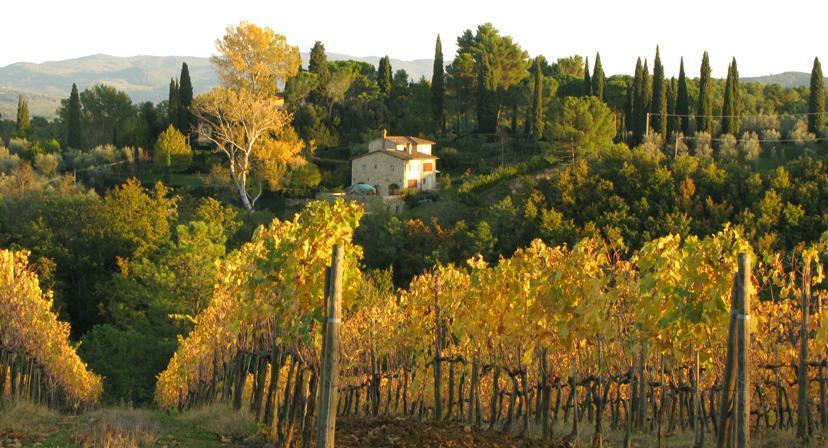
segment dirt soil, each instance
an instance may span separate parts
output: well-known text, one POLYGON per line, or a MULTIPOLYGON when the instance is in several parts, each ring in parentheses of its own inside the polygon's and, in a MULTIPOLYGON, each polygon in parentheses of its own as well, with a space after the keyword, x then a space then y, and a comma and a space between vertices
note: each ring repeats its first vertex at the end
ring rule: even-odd
POLYGON ((367 447, 386 448, 417 448, 421 447, 448 448, 562 448, 570 446, 563 441, 550 441, 546 442, 524 439, 504 432, 476 430, 458 423, 439 422, 423 422, 391 418, 382 418, 371 420, 338 418, 336 426, 336 446, 344 448, 363 448, 367 447))

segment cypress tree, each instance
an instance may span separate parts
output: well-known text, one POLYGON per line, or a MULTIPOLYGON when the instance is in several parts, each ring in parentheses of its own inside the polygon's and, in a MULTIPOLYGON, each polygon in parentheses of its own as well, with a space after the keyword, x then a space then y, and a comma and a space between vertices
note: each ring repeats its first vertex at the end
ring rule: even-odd
POLYGON ((819 132, 824 125, 825 103, 825 99, 824 80, 819 59, 815 57, 811 74, 810 87, 808 127, 809 131, 815 133, 819 132))
POLYGON ((592 82, 591 78, 588 58, 586 58, 584 66, 583 90, 583 94, 587 97, 593 95, 592 88, 592 82))
POLYGON ((676 104, 676 114, 681 116, 680 119, 680 130, 685 136, 689 134, 690 128, 690 111, 689 98, 685 73, 683 60, 683 56, 681 59, 678 81, 676 104))
POLYGON ((310 52, 309 63, 308 68, 309 72, 316 74, 321 82, 319 83, 324 83, 327 79, 329 75, 329 69, 324 45, 320 41, 316 41, 310 52))
POLYGON ((599 100, 604 101, 605 75, 602 66, 600 57, 600 53, 597 53, 596 56, 593 73, 592 74, 592 94, 598 98, 599 100))
POLYGON ((627 140, 629 143, 629 135, 632 133, 634 120, 633 121, 634 98, 634 83, 632 84, 628 84, 626 90, 626 96, 624 112, 624 128, 627 134, 627 140))
POLYGON ((445 81, 444 64, 441 40, 440 35, 438 34, 435 47, 435 56, 433 68, 433 72, 431 85, 432 95, 432 103, 434 116, 438 126, 439 133, 442 134, 445 128, 445 114, 444 110, 445 98, 445 81))
POLYGON ((75 149, 80 149, 82 144, 81 139, 81 105, 78 90, 76 84, 73 83, 69 99, 67 105, 67 115, 66 119, 67 133, 67 147, 75 149))
POLYGON ((494 97, 494 83, 493 74, 488 53, 482 52, 478 72, 477 105, 477 110, 478 130, 482 133, 495 133, 497 130, 497 112, 498 106, 494 97))
POLYGON ((532 115, 532 137, 535 142, 539 141, 543 136, 544 121, 543 100, 543 75, 540 61, 540 57, 536 57, 534 65, 534 85, 532 115))
POLYGON ((177 81, 173 78, 171 79, 169 87, 167 111, 167 120, 169 124, 175 126, 180 123, 179 118, 180 114, 179 112, 180 108, 179 97, 179 86, 177 81))
POLYGON ((728 68, 728 73, 726 81, 722 111, 722 132, 738 136, 739 130, 739 126, 738 93, 739 86, 738 73, 735 57, 728 68))
POLYGON ((389 57, 387 56, 381 58, 378 65, 377 82, 380 92, 387 97, 391 94, 392 84, 392 70, 389 57))
POLYGON ((179 119, 179 130, 186 135, 191 131, 194 120, 191 112, 191 108, 193 100, 193 88, 187 63, 185 61, 182 65, 179 81, 178 93, 179 119))
POLYGON ((634 138, 633 144, 637 145, 643 143, 646 137, 647 129, 647 121, 650 108, 651 98, 651 86, 647 61, 645 60, 639 79, 637 92, 635 92, 634 105, 634 119, 635 123, 634 138))
POLYGON ((30 125, 30 120, 27 101, 22 98, 22 95, 19 95, 19 99, 17 113, 17 118, 16 125, 18 133, 22 135, 29 129, 30 125))
POLYGON ((700 71, 699 90, 699 94, 696 118, 698 131, 703 132, 708 132, 712 134, 713 130, 712 105, 712 86, 711 71, 708 54, 705 50, 703 57, 700 71))
POLYGON ((676 116, 677 89, 677 85, 675 77, 672 77, 667 85, 667 112, 668 116, 667 120, 667 132, 666 137, 671 135, 678 130, 679 121, 676 116))
POLYGON ((633 136, 633 141, 635 140, 637 127, 637 100, 641 94, 642 86, 642 67, 641 60, 639 57, 637 60, 632 87, 628 93, 628 106, 629 116, 627 122, 627 129, 633 136))
POLYGON ((653 131, 658 133, 665 137, 667 136, 667 117, 665 116, 667 108, 667 92, 665 86, 664 69, 661 60, 659 47, 657 46, 654 63, 653 74, 651 115, 651 126, 653 131))

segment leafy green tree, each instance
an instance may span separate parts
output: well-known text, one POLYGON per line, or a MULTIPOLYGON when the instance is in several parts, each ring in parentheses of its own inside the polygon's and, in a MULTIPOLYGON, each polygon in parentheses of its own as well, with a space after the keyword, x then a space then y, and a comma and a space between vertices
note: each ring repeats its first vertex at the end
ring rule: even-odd
POLYGON ((685 135, 689 135, 690 129, 690 107, 687 83, 684 67, 683 56, 681 59, 679 72, 676 105, 676 114, 680 116, 680 130, 685 135))
POLYGON ((653 70, 652 88, 651 121, 651 129, 666 138, 667 136, 667 118, 665 115, 667 112, 667 91, 665 85, 664 67, 661 60, 659 47, 657 46, 653 70))
POLYGON ((808 128, 809 132, 816 133, 820 131, 824 124, 825 104, 825 97, 824 80, 820 61, 815 57, 811 74, 809 98, 809 110, 808 128))
POLYGON ((592 87, 592 82, 590 74, 589 63, 588 57, 586 58, 584 66, 583 85, 583 96, 593 96, 592 87))
POLYGON ((188 144, 185 136, 174 127, 171 124, 165 131, 160 134, 155 144, 153 159, 156 169, 164 173, 168 183, 170 173, 183 171, 190 167, 192 160, 192 151, 188 144))
POLYGON ((535 59, 533 74, 534 76, 533 97, 531 118, 532 124, 531 134, 534 141, 537 142, 543 138, 544 122, 543 92, 544 88, 544 78, 542 70, 540 56, 535 59))
POLYGON ((80 93, 80 100, 83 108, 85 120, 83 128, 86 133, 86 144, 93 147, 104 144, 119 144, 118 134, 126 135, 126 126, 131 118, 135 116, 136 112, 129 97, 125 92, 117 90, 113 87, 100 84, 86 89, 80 93))
POLYGON ((177 128, 184 133, 190 133, 194 124, 194 118, 191 109, 193 101, 193 88, 187 63, 183 62, 181 70, 178 88, 178 124, 177 128))
POLYGON ((377 83, 380 93, 386 97, 390 96, 392 88, 392 68, 390 63, 390 59, 387 55, 379 60, 377 75, 377 83))
POLYGON ((713 109, 712 86, 711 70, 708 53, 705 51, 703 57, 700 71, 699 88, 699 92, 696 117, 697 127, 697 131, 712 133, 713 129, 713 109))
POLYGON ((568 97, 561 100, 558 104, 550 113, 551 120, 549 126, 552 138, 567 148, 573 162, 580 158, 588 156, 600 149, 612 146, 616 131, 615 116, 606 104, 594 97, 568 97))
POLYGON ((69 148, 78 149, 82 148, 82 132, 81 125, 82 115, 80 98, 76 84, 73 83, 71 92, 67 103, 66 132, 67 139, 66 143, 69 148))
POLYGON ((148 101, 148 102, 141 103, 139 113, 142 130, 142 137, 140 141, 141 146, 145 148, 152 148, 154 145, 162 129, 163 123, 154 104, 148 101))
POLYGON ((24 98, 20 94, 19 98, 17 112, 16 129, 19 135, 24 135, 30 126, 30 119, 27 100, 22 99, 24 98))
POLYGON ((726 134, 730 134, 735 136, 739 136, 739 117, 740 113, 739 106, 739 77, 735 56, 728 68, 728 73, 725 86, 724 99, 722 111, 722 132, 726 134))
POLYGON ((317 75, 321 83, 326 82, 330 73, 325 48, 321 41, 316 41, 313 46, 310 53, 308 68, 308 71, 317 75))
POLYGON ((167 120, 170 125, 177 126, 180 124, 180 98, 179 85, 177 80, 171 78, 168 92, 167 115, 167 120))
POLYGON ((445 69, 440 35, 438 34, 435 46, 435 54, 431 84, 432 96, 433 114, 438 127, 438 131, 441 135, 445 129, 445 69))
POLYGON ((600 57, 600 53, 597 53, 594 65, 594 68, 592 76, 592 94, 604 102, 604 93, 606 78, 602 65, 600 57))

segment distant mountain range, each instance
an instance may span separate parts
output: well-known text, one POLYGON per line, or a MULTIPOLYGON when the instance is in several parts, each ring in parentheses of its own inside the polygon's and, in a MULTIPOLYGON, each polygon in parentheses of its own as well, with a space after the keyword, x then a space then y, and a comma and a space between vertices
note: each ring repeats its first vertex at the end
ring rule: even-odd
MULTIPOLYGON (((16 63, 0 68, 0 113, 4 117, 15 117, 19 94, 24 95, 28 100, 31 115, 53 117, 62 99, 68 97, 73 81, 82 90, 94 84, 104 83, 126 92, 134 102, 150 101, 159 102, 167 98, 170 78, 179 76, 182 61, 188 63, 195 94, 208 90, 217 83, 217 77, 207 58, 187 56, 145 56, 121 57, 99 54, 74 59, 44 62, 39 64, 23 62, 16 63)), ((786 87, 808 86, 810 82, 810 74, 803 72, 785 72, 772 75, 742 78, 742 82, 774 83, 786 87)), ((432 59, 406 60, 391 59, 392 70, 404 69, 414 81, 423 77, 430 78, 433 65, 432 59)), ((328 53, 328 58, 333 61, 350 59, 378 65, 380 57, 356 57, 342 54, 328 53)), ((302 53, 303 64, 307 64, 308 54, 302 53)))
MULTIPOLYGON (((80 90, 96 84, 103 83, 124 91, 136 102, 148 101, 159 102, 167 98, 170 79, 179 75, 182 62, 187 62, 195 94, 208 90, 217 84, 217 77, 207 58, 186 56, 145 56, 121 57, 99 54, 74 59, 44 62, 39 64, 24 62, 16 63, 0 68, 0 113, 4 117, 12 117, 16 115, 18 96, 22 94, 28 99, 30 114, 53 117, 62 99, 68 97, 72 83, 77 83, 80 90)), ((391 59, 393 70, 405 69, 411 78, 416 80, 423 76, 430 77, 433 63, 430 59, 407 61, 391 59)), ((329 53, 328 58, 333 61, 350 59, 378 65, 380 57, 358 57, 329 53)), ((307 64, 308 54, 302 53, 303 64, 307 64)))
MULTIPOLYGON (((777 74, 755 77, 740 78, 742 82, 757 82, 761 84, 777 84, 786 88, 809 86, 811 77, 810 73, 790 71, 777 74)), ((828 76, 824 79, 828 82, 828 76)))

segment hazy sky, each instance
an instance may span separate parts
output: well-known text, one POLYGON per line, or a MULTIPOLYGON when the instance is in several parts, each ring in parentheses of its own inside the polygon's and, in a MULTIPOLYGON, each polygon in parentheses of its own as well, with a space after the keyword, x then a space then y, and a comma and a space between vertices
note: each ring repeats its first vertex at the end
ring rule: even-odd
POLYGON ((228 25, 244 20, 271 27, 306 52, 315 40, 322 40, 328 51, 358 56, 388 55, 401 59, 432 58, 436 34, 442 34, 446 61, 453 57, 455 39, 463 30, 488 21, 493 23, 502 33, 511 35, 533 56, 541 53, 550 59, 573 54, 592 55, 599 50, 607 73, 632 73, 637 55, 652 60, 656 44, 660 44, 667 74, 676 75, 680 55, 685 57, 689 77, 697 75, 702 51, 709 50, 714 76, 724 77, 729 59, 736 55, 742 77, 793 70, 809 72, 815 55, 828 63, 828 2, 821 0, 695 0, 678 2, 670 0, 569 0, 564 2, 515 0, 488 1, 424 0, 402 2, 363 0, 318 1, 310 0, 199 0, 52 0, 27 0, 4 3, 0 67, 18 61, 42 62, 100 53, 127 56, 142 54, 208 56, 213 52, 214 42, 228 25))

